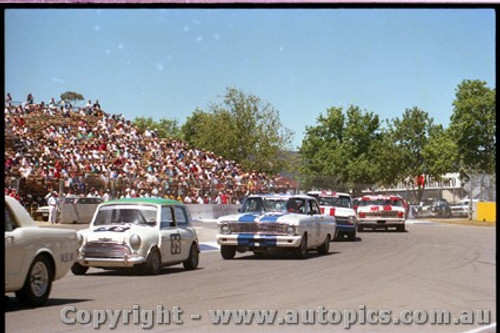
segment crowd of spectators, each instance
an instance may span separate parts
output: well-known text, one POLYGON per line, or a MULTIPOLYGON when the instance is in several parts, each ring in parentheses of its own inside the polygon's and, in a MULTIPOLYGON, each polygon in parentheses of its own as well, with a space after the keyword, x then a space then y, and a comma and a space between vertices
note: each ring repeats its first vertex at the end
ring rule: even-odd
POLYGON ((258 192, 282 192, 290 190, 287 186, 278 185, 275 178, 256 171, 244 170, 236 163, 210 152, 190 147, 187 143, 175 138, 159 138, 154 130, 146 129, 143 133, 130 120, 126 120, 121 114, 109 114, 103 111, 98 101, 89 100, 85 107, 75 108, 69 102, 61 101, 56 103, 53 97, 48 104, 35 102, 35 98, 30 93, 24 103, 14 103, 8 93, 5 102, 5 174, 6 180, 23 180, 24 187, 17 186, 21 199, 30 194, 23 190, 31 184, 38 184, 46 192, 56 189, 66 192, 71 191, 84 196, 103 196, 106 192, 111 198, 130 197, 166 197, 189 203, 238 203, 245 195, 258 192))

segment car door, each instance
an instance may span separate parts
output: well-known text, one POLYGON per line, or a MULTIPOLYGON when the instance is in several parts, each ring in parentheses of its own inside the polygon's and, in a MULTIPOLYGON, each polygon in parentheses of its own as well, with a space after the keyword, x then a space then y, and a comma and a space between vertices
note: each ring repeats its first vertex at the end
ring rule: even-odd
POLYGON ((322 234, 322 226, 324 215, 322 214, 316 201, 311 200, 307 200, 308 202, 307 207, 308 205, 307 213, 311 218, 312 228, 312 232, 314 235, 314 244, 317 246, 323 242, 324 238, 322 234))
POLYGON ((173 207, 169 205, 165 205, 161 207, 160 230, 161 243, 159 244, 162 261, 165 264, 172 263, 178 261, 180 256, 181 251, 180 246, 180 236, 178 232, 174 217, 173 207))
POLYGON ((191 244, 195 236, 195 232, 192 227, 189 213, 185 206, 174 206, 174 210, 175 218, 180 239, 180 246, 181 250, 180 257, 184 260, 189 257, 191 244))
POLYGON ((5 286, 8 287, 16 284, 16 280, 17 282, 25 279, 21 276, 23 268, 27 259, 27 253, 32 248, 23 236, 22 228, 20 228, 11 211, 6 206, 5 209, 5 286))

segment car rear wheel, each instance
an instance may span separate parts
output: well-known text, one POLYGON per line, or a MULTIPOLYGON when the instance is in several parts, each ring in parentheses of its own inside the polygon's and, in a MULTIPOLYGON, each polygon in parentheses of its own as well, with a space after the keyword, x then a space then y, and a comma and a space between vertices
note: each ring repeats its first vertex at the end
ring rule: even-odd
POLYGON ((39 306, 45 303, 50 293, 52 284, 53 275, 51 265, 48 258, 44 255, 40 255, 35 258, 30 267, 29 271, 22 289, 16 292, 16 297, 21 303, 33 306, 39 306))
POLYGON ((75 275, 85 275, 85 274, 89 268, 89 267, 81 265, 81 264, 75 262, 72 266, 71 269, 72 273, 75 275))
POLYGON ((236 246, 232 246, 222 245, 220 251, 221 251, 221 255, 223 258, 224 259, 232 259, 235 257, 236 251, 237 250, 236 246))
POLYGON ((324 242, 318 249, 318 254, 323 255, 327 254, 329 252, 330 242, 330 237, 331 236, 327 235, 324 242))
POLYGON ((348 240, 353 241, 355 241, 356 237, 356 229, 353 230, 353 231, 348 234, 348 240))
POLYGON ((197 268, 198 267, 199 259, 199 253, 197 245, 194 243, 192 243, 189 257, 185 262, 184 260, 183 265, 186 270, 193 270, 197 268))
POLYGON ((405 225, 403 224, 404 225, 399 225, 395 228, 397 228, 397 231, 401 232, 405 232, 405 225))

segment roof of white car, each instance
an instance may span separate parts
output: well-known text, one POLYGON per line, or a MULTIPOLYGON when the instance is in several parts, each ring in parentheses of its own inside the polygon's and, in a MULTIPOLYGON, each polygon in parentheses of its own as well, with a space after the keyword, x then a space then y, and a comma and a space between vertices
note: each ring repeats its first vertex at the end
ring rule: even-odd
POLYGON ((351 197, 351 195, 347 193, 343 192, 331 191, 319 190, 315 190, 317 191, 308 191, 307 193, 311 195, 316 195, 324 197, 331 197, 346 196, 351 197))

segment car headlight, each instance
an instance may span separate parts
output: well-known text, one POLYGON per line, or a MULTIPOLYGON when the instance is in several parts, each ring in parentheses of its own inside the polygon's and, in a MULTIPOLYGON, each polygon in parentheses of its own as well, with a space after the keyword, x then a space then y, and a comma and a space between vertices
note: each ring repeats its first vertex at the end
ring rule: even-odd
POLYGON ((135 250, 139 249, 141 244, 141 239, 139 235, 135 234, 134 234, 130 236, 129 241, 130 246, 135 250))
POLYGON ((231 233, 231 232, 230 228, 228 224, 224 224, 219 227, 219 229, 221 234, 227 235, 231 233))
POLYGON ((291 226, 288 226, 286 231, 289 236, 294 236, 296 234, 296 230, 295 226, 289 225, 291 226))
POLYGON ((348 223, 351 224, 355 224, 356 222, 356 217, 353 216, 349 216, 348 219, 348 223))

